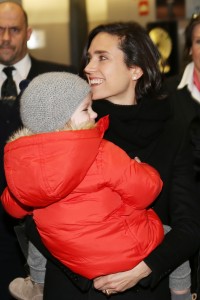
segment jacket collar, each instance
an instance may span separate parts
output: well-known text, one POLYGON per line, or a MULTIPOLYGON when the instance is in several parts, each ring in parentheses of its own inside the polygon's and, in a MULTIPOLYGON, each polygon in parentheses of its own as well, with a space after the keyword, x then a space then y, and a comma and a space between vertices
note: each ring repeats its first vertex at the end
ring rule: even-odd
POLYGON ((193 77, 194 71, 194 64, 195 63, 191 62, 186 67, 184 72, 180 83, 177 88, 178 89, 183 89, 186 85, 191 94, 194 99, 200 103, 200 93, 194 83, 193 77))

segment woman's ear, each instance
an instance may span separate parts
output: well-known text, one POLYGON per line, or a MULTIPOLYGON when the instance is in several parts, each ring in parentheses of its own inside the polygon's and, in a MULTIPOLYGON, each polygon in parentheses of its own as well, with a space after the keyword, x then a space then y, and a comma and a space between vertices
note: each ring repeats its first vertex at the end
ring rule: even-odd
POLYGON ((135 66, 131 68, 132 76, 132 80, 134 80, 134 81, 139 79, 143 74, 143 72, 141 68, 137 66, 135 66))

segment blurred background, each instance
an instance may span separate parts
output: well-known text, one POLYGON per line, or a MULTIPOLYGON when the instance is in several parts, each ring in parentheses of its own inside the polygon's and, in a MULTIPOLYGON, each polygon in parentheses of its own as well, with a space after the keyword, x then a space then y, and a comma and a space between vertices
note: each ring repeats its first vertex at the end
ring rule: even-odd
POLYGON ((92 28, 101 23, 117 21, 136 21, 147 28, 167 63, 165 71, 167 75, 172 75, 178 73, 184 66, 183 56, 184 30, 185 26, 193 13, 200 13, 200 0, 102 0, 31 0, 23 0, 21 1, 15 1, 22 4, 27 12, 29 17, 29 23, 34 31, 31 39, 28 44, 31 53, 38 58, 62 63, 73 64, 78 67, 80 62, 80 58, 85 40, 88 33, 92 28))

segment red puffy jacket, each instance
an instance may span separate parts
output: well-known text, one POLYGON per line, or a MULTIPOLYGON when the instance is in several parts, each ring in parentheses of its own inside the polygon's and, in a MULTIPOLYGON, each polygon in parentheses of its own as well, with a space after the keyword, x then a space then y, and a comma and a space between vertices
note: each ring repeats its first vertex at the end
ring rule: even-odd
POLYGON ((146 209, 160 193, 162 186, 162 182, 156 170, 145 163, 139 163, 131 159, 122 149, 110 142, 102 139, 104 132, 108 126, 108 117, 104 117, 98 123, 97 127, 87 130, 54 132, 21 137, 7 144, 5 148, 5 169, 8 186, 2 196, 2 202, 8 213, 17 218, 21 218, 33 211, 33 216, 44 244, 55 257, 75 272, 89 278, 94 278, 100 275, 118 272, 131 269, 147 256, 163 239, 163 228, 160 220, 152 209, 146 209))

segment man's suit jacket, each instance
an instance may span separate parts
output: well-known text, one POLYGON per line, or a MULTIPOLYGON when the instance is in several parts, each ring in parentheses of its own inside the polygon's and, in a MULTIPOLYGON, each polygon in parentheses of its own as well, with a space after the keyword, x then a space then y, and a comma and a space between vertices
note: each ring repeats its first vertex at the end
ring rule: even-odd
POLYGON ((38 75, 43 73, 50 72, 55 72, 64 71, 74 73, 76 73, 76 68, 70 65, 65 65, 52 62, 44 61, 36 59, 32 57, 31 58, 31 68, 27 77, 27 79, 31 80, 38 75))
MULTIPOLYGON (((182 77, 182 74, 173 77, 167 79, 164 83, 164 90, 171 95, 173 101, 177 103, 177 111, 181 111, 184 117, 185 122, 189 129, 191 139, 193 154, 195 175, 196 173, 197 191, 198 195, 200 195, 200 106, 199 102, 194 99, 191 94, 186 85, 183 89, 177 89, 182 77)), ((198 294, 198 300, 200 297, 200 284, 199 280, 200 276, 200 250, 195 255, 190 258, 190 263, 192 272, 191 273, 191 281, 192 283, 191 288, 192 292, 198 294)))
MULTIPOLYGON (((0 101, 0 161, 1 159, 0 168, 0 192, 2 192, 5 186, 5 182, 2 157, 3 157, 3 149, 5 144, 8 137, 22 125, 20 118, 19 109, 19 96, 17 99, 13 101, 12 100, 6 101, 0 101)), ((43 73, 50 72, 54 72, 63 71, 67 72, 76 73, 76 69, 72 66, 65 65, 52 62, 44 61, 36 59, 31 56, 31 68, 27 77, 23 79, 31 80, 38 75, 43 73)))

